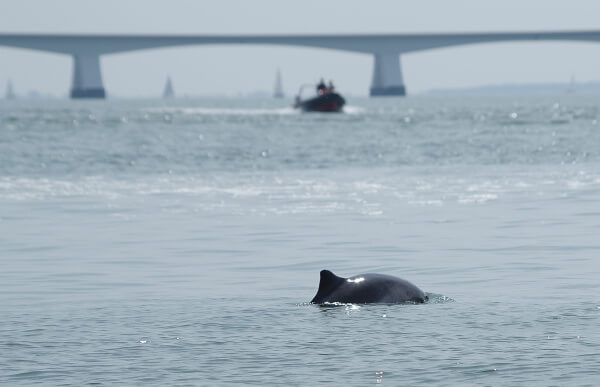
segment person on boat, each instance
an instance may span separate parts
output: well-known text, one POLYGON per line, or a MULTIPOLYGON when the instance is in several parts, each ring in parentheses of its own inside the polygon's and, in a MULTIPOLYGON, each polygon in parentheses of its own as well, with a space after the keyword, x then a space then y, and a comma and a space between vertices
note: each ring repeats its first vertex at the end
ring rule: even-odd
POLYGON ((328 92, 333 93, 335 89, 334 85, 333 84, 332 80, 330 80, 328 86, 328 92))
POLYGON ((326 86, 323 78, 321 78, 321 79, 317 85, 316 90, 317 88, 317 94, 321 95, 327 93, 327 88, 326 86))

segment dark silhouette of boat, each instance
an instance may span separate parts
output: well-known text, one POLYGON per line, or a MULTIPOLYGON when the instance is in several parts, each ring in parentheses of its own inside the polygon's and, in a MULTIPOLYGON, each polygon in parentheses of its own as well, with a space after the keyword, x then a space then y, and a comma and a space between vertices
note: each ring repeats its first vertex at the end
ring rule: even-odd
POLYGON ((300 89, 295 101, 294 107, 299 108, 303 111, 310 112, 340 112, 345 104, 345 99, 339 94, 335 90, 331 81, 328 88, 327 85, 326 87, 322 79, 321 82, 316 86, 317 92, 317 96, 309 99, 301 100, 302 89, 308 86, 315 87, 314 85, 303 85, 300 89))

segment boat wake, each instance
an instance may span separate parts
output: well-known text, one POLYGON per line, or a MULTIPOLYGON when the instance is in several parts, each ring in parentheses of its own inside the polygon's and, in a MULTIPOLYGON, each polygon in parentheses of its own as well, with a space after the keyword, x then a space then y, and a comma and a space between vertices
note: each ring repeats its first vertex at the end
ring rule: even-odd
POLYGON ((298 110, 289 107, 273 109, 262 109, 216 108, 192 107, 152 107, 142 109, 147 112, 158 113, 183 114, 184 115, 229 115, 233 116, 256 115, 286 115, 299 114, 298 110))
MULTIPOLYGON (((271 115, 275 116, 288 115, 297 115, 303 112, 299 109, 291 107, 275 108, 271 109, 265 108, 259 108, 255 109, 247 108, 218 108, 196 107, 152 107, 142 108, 143 111, 151 113, 164 114, 178 114, 187 115, 210 116, 218 115, 223 116, 266 116, 271 115)), ((343 113, 348 114, 363 114, 367 112, 367 109, 357 106, 347 106, 349 105, 343 107, 343 113)))

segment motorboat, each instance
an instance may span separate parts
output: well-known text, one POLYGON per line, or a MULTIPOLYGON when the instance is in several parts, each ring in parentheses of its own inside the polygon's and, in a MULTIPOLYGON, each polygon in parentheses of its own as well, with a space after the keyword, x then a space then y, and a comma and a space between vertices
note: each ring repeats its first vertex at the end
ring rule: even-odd
POLYGON ((335 90, 330 82, 330 87, 326 87, 322 81, 316 86, 317 92, 317 96, 303 100, 301 96, 303 89, 309 86, 311 87, 315 87, 315 85, 303 85, 300 89, 295 101, 294 108, 298 108, 306 112, 340 112, 345 104, 345 99, 339 94, 335 90))

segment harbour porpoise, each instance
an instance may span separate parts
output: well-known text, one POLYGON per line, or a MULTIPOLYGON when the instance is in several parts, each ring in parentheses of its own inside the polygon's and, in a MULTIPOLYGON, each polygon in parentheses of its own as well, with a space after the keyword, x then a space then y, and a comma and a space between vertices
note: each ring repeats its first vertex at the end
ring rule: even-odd
POLYGON ((337 276, 329 270, 322 270, 320 273, 320 281, 318 291, 311 302, 316 304, 331 303, 355 303, 359 304, 370 303, 424 303, 428 298, 423 291, 413 284, 405 280, 390 275, 376 274, 370 273, 357 275, 349 278, 343 278, 337 276))

